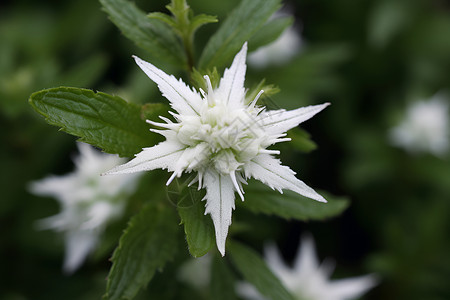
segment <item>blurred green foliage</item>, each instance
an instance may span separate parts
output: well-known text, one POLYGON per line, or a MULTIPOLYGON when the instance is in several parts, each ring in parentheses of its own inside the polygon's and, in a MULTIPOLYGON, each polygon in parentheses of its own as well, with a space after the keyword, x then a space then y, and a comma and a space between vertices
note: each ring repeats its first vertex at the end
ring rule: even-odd
MULTIPOLYGON (((338 263, 337 276, 357 275, 366 272, 377 272, 381 278, 380 285, 367 295, 365 299, 449 299, 450 257, 450 156, 439 158, 426 154, 413 156, 388 144, 387 133, 408 103, 450 88, 450 2, 443 0, 334 0, 298 0, 285 2, 296 16, 295 25, 301 28, 304 45, 300 53, 288 64, 261 70, 249 69, 246 86, 257 85, 264 76, 269 84, 275 84, 282 90, 268 99, 279 107, 290 108, 327 101, 333 105, 317 119, 310 120, 305 126, 318 148, 306 156, 294 150, 283 152, 282 161, 300 173, 308 184, 351 199, 350 209, 339 218, 325 222, 291 222, 238 210, 233 218, 235 236, 250 242, 256 249, 262 249, 261 238, 269 236, 283 246, 287 258, 293 258, 300 231, 310 230, 316 238, 320 256, 333 256, 338 263)), ((162 99, 155 87, 135 66, 130 57, 134 53, 146 59, 147 54, 129 42, 109 20, 96 1, 21 1, 0 3, 0 162, 3 170, 0 176, 0 299, 97 299, 103 294, 110 265, 107 260, 116 244, 111 243, 70 278, 61 274, 62 244, 56 233, 35 230, 34 221, 58 212, 56 201, 34 197, 27 192, 27 182, 52 174, 62 174, 72 169, 70 158, 74 150, 74 139, 45 124, 26 102, 33 91, 62 85, 82 87, 118 94, 128 101, 137 103, 156 102, 162 99)), ((168 264, 163 273, 157 273, 147 290, 140 293, 137 299, 184 299, 204 299, 193 290, 176 280, 176 265, 188 257, 187 251, 168 264)), ((217 15, 219 22, 197 30, 195 49, 203 49, 211 35, 239 1, 220 1, 192 0, 188 2, 195 12, 217 15)), ((165 11, 166 1, 142 1, 135 2, 144 11, 165 11)), ((137 195, 130 205, 131 212, 147 199, 137 195)), ((163 184, 157 176, 148 179, 163 184)), ((140 188, 148 193, 151 185, 140 188)), ((118 222, 119 232, 125 225, 118 222)))

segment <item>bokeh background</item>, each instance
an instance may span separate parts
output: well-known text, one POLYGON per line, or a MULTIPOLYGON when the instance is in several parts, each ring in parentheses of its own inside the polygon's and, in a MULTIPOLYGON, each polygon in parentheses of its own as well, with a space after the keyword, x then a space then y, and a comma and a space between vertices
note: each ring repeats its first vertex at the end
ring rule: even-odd
MULTIPOLYGON (((310 133, 318 148, 308 154, 292 151, 281 157, 284 163, 299 171, 299 176, 311 186, 351 198, 351 205, 342 216, 323 222, 287 222, 281 219, 237 211, 234 219, 249 218, 253 228, 240 233, 240 237, 260 250, 265 239, 276 240, 287 260, 294 258, 301 233, 310 231, 315 238, 320 258, 333 257, 336 262, 335 278, 374 273, 379 274, 380 284, 363 299, 404 299, 439 300, 450 299, 450 154, 438 156, 428 153, 414 154, 389 144, 388 131, 399 122, 409 103, 429 98, 439 92, 450 91, 450 2, 443 0, 299 0, 284 2, 285 9, 296 17, 294 26, 302 38, 301 50, 288 64, 248 69, 247 87, 263 78, 280 87, 281 92, 271 97, 274 106, 290 108, 329 101, 333 105, 302 126, 310 133)), ((131 102, 141 103, 163 101, 155 86, 135 65, 131 58, 132 53, 148 59, 147 54, 128 41, 108 19, 98 2, 90 0, 38 1, 1 1, 0 8, 0 254, 0 299, 98 299, 103 292, 113 246, 93 257, 75 274, 67 277, 61 273, 63 242, 56 232, 36 230, 35 221, 56 213, 59 209, 56 200, 32 196, 27 190, 28 183, 51 174, 65 174, 73 169, 71 158, 76 150, 74 138, 47 124, 27 103, 31 92, 62 85, 88 88, 119 95, 131 102)), ((238 1, 192 0, 188 2, 195 12, 216 15, 222 21, 238 1)), ((154 291, 177 287, 171 274, 176 273, 176 268, 168 266, 139 297, 146 300, 154 291)), ((196 49, 201 49, 218 24, 211 24, 199 30, 196 41, 196 49)), ((135 1, 145 11, 165 11, 166 1, 135 1)))

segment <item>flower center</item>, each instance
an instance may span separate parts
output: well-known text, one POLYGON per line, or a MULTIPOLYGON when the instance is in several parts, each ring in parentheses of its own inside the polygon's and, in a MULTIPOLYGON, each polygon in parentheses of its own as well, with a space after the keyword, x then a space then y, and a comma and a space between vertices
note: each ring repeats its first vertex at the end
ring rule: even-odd
POLYGON ((256 156, 261 146, 261 142, 264 132, 256 122, 257 115, 251 112, 243 105, 237 108, 231 109, 223 102, 215 98, 215 102, 212 106, 205 101, 199 116, 181 117, 181 126, 177 135, 178 139, 184 144, 201 149, 201 153, 194 151, 195 157, 192 157, 190 164, 192 169, 197 170, 205 167, 210 164, 214 165, 215 169, 224 174, 228 174, 239 169, 239 167, 256 156))

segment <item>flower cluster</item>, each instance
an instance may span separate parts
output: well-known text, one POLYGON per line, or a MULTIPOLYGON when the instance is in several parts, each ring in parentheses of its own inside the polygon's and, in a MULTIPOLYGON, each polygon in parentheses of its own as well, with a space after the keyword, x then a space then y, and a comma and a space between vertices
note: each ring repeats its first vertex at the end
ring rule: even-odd
POLYGON ((431 99, 426 101, 418 101, 410 105, 407 109, 405 117, 400 124, 389 131, 389 138, 394 145, 404 148, 409 151, 414 153, 423 152, 428 152, 437 156, 442 156, 448 151, 450 144, 448 109, 448 102, 440 93, 431 99))
POLYGON ((178 113, 172 113, 175 121, 162 117, 163 123, 147 121, 159 129, 151 129, 167 138, 164 142, 149 148, 145 148, 132 160, 107 172, 106 174, 120 174, 151 170, 161 168, 173 172, 167 184, 184 172, 198 172, 194 182, 198 182, 198 188, 206 188, 206 213, 211 215, 215 228, 217 247, 223 256, 225 252, 225 243, 234 207, 235 191, 244 201, 244 192, 242 184, 246 184, 246 179, 253 177, 276 190, 288 189, 315 200, 326 202, 325 199, 304 183, 295 177, 295 173, 274 157, 280 151, 268 149, 271 145, 289 140, 285 132, 318 113, 326 107, 328 103, 300 108, 292 111, 278 110, 268 111, 257 105, 257 100, 264 91, 260 91, 254 99, 247 99, 244 84, 246 65, 247 43, 235 57, 230 69, 226 69, 218 87, 214 89, 208 76, 204 76, 209 90, 198 92, 188 87, 185 83, 170 76, 151 64, 135 57, 137 64, 158 86, 163 95, 168 99, 172 108, 178 113))
POLYGON ((51 229, 64 233, 66 251, 63 269, 66 273, 72 273, 81 265, 89 253, 95 249, 101 234, 110 221, 122 216, 125 203, 122 199, 134 192, 138 176, 132 175, 113 177, 100 176, 99 174, 124 161, 117 156, 103 153, 86 144, 78 143, 79 155, 74 159, 75 169, 72 173, 62 176, 51 176, 32 183, 30 187, 31 192, 37 195, 54 197, 60 202, 61 210, 59 214, 40 220, 38 224, 41 229, 51 229))
MULTIPOLYGON (((377 281, 374 275, 369 275, 330 281, 328 279, 334 267, 327 261, 319 265, 312 238, 308 236, 302 239, 299 249, 292 268, 285 264, 279 252, 273 244, 269 246, 265 249, 266 262, 272 271, 292 294, 295 299, 304 300, 344 300, 355 299, 360 296, 368 290, 375 286, 377 281)), ((266 299, 249 283, 241 283, 238 287, 238 293, 246 299, 253 300, 262 300, 266 299)))

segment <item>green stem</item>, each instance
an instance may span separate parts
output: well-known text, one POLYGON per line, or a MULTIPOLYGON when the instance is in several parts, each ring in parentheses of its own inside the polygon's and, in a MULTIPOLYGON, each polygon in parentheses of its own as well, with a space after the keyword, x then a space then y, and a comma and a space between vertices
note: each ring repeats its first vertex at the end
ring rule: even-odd
POLYGON ((188 34, 185 33, 183 36, 183 40, 184 48, 186 53, 187 59, 188 73, 191 73, 193 69, 194 65, 194 55, 193 48, 192 35, 188 34))

